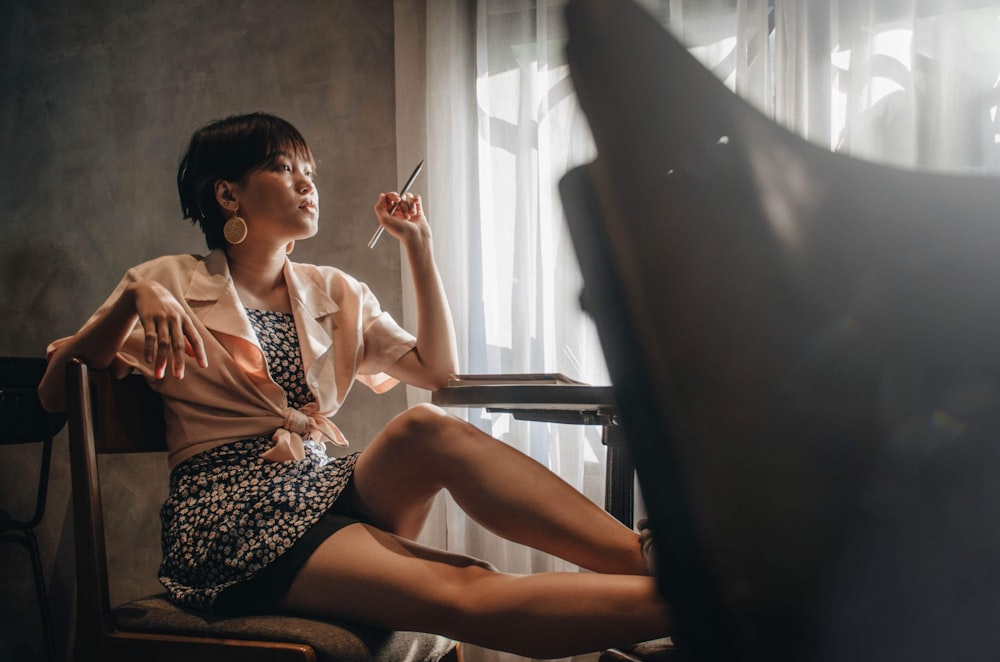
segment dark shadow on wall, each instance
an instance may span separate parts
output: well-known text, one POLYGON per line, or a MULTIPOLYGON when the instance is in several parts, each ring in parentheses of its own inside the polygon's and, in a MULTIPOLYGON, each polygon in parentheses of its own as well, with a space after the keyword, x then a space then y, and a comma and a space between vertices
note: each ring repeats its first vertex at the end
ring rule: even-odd
MULTIPOLYGON (((8 227, 0 248, 0 316, 3 332, 0 336, 0 355, 41 356, 57 331, 81 323, 75 319, 78 298, 87 289, 80 278, 80 256, 72 254, 60 245, 58 237, 49 239, 37 238, 19 244, 8 227)), ((45 516, 36 531, 41 549, 57 653, 61 660, 70 620, 73 595, 73 577, 58 573, 59 566, 73 567, 72 518, 68 513, 69 483, 65 431, 57 436, 54 444, 45 516)), ((27 552, 18 545, 4 545, 0 550, 0 582, 4 595, 0 618, 0 659, 15 661, 42 659, 41 631, 27 552)), ((34 444, 0 449, 0 505, 15 514, 32 512, 40 455, 34 444)))
POLYGON ((0 257, 0 271, 4 285, 0 290, 0 316, 5 329, 0 337, 0 353, 7 355, 43 355, 48 342, 61 330, 69 331, 66 325, 77 326, 84 321, 76 319, 78 302, 88 294, 87 282, 81 280, 80 255, 70 253, 57 239, 36 239, 24 244, 6 245, 0 257))

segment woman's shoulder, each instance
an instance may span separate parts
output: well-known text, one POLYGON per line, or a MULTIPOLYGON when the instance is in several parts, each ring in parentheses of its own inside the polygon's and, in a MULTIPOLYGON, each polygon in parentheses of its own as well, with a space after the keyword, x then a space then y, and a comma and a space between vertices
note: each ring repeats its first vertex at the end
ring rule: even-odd
POLYGON ((292 268, 298 276, 306 278, 327 289, 347 288, 352 289, 359 288, 362 284, 357 278, 338 268, 326 265, 318 265, 306 263, 292 262, 292 268))
POLYGON ((162 255, 138 264, 133 267, 129 270, 145 274, 178 271, 188 271, 195 268, 199 264, 205 261, 205 257, 201 255, 195 255, 191 253, 185 253, 177 255, 162 255))
POLYGON ((342 310, 359 310, 378 306, 377 300, 368 285, 344 271, 335 267, 293 262, 293 289, 304 295, 306 290, 320 290, 326 298, 332 301, 342 310))
POLYGON ((176 276, 189 273, 205 260, 204 256, 193 254, 177 254, 160 256, 133 266, 128 271, 129 276, 147 279, 156 279, 168 276, 176 276))

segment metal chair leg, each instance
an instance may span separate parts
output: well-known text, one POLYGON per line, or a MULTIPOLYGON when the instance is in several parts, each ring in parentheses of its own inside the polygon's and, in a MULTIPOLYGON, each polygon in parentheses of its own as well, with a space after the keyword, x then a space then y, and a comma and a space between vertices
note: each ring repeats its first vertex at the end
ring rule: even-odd
POLYGON ((36 600, 38 605, 44 646, 46 654, 46 659, 55 662, 56 658, 48 598, 37 538, 31 529, 16 529, 0 535, 0 544, 12 542, 18 543, 28 550, 32 567, 33 580, 35 585, 36 600))
POLYGON ((34 531, 29 529, 25 532, 32 561, 33 571, 44 645, 49 661, 55 662, 56 658, 52 633, 51 613, 49 607, 48 596, 39 548, 34 531))

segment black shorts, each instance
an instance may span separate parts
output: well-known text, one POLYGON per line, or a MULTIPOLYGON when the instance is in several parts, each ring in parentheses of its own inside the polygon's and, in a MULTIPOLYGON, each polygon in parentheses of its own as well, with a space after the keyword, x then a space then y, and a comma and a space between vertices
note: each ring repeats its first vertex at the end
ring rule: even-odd
POLYGON ((369 523, 368 519, 355 508, 354 487, 352 480, 334 503, 311 528, 282 555, 247 580, 225 588, 215 600, 214 609, 223 614, 267 613, 276 611, 278 602, 284 597, 301 568, 320 545, 329 537, 346 526, 357 523, 369 523))

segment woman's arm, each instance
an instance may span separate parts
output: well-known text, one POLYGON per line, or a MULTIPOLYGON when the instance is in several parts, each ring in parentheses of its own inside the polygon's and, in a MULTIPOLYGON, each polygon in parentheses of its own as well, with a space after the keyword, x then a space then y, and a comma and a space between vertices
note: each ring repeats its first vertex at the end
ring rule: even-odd
POLYGON ((417 344, 415 350, 407 353, 386 372, 404 383, 432 390, 445 386, 449 378, 458 371, 457 346, 451 313, 433 253, 431 231, 423 212, 419 196, 407 195, 391 217, 387 211, 398 198, 395 194, 382 194, 375 208, 376 215, 389 233, 402 241, 407 253, 415 288, 417 311, 417 344))
POLYGON ((167 289, 155 281, 138 281, 125 286, 117 298, 105 304, 83 328, 56 349, 50 357, 47 368, 39 387, 39 394, 43 407, 50 411, 61 411, 65 409, 65 367, 70 358, 79 357, 92 367, 105 368, 109 366, 139 320, 145 332, 145 360, 154 366, 156 376, 163 377, 169 359, 174 378, 183 378, 186 339, 200 366, 207 367, 207 361, 202 340, 184 309, 167 289))

